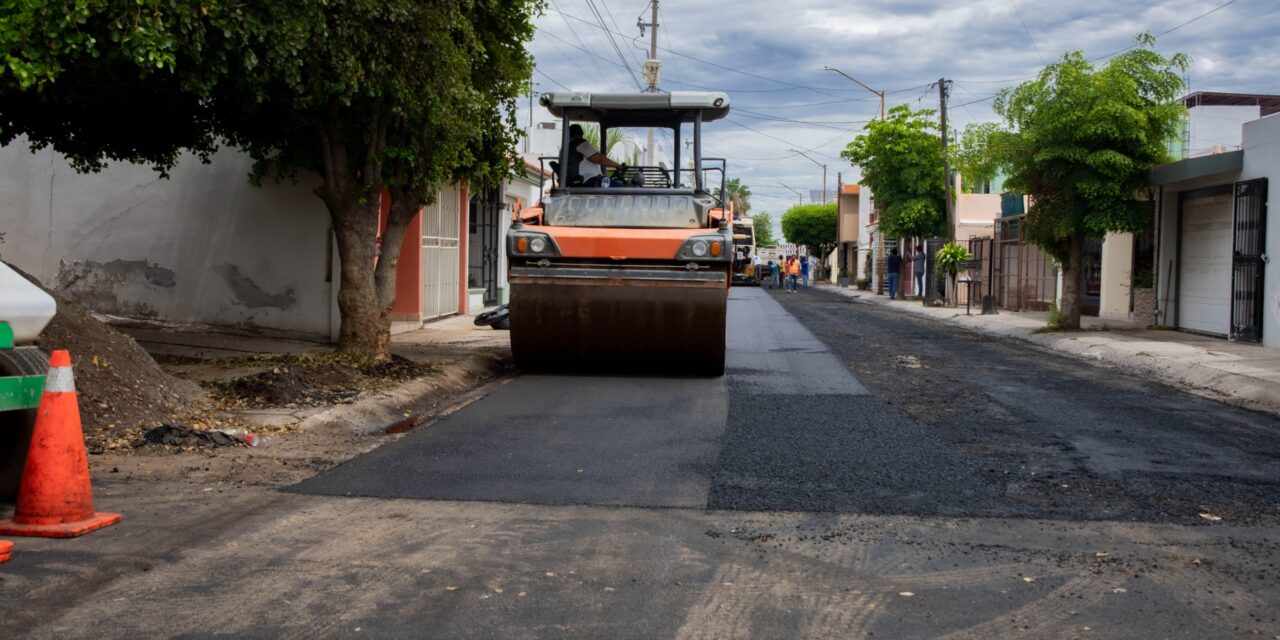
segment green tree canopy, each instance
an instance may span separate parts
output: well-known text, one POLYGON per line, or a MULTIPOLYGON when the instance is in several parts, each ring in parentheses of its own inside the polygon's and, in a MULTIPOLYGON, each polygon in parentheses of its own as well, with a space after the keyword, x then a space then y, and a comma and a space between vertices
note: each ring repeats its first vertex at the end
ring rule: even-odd
POLYGON ((1004 131, 998 123, 988 122, 984 123, 970 123, 965 129, 958 144, 951 146, 953 165, 963 178, 962 184, 965 192, 972 192, 980 186, 993 180, 999 173, 1001 162, 987 150, 1006 143, 999 138, 1004 131))
POLYGON ((760 212, 752 217, 756 246, 775 247, 778 243, 774 233, 773 223, 771 215, 767 212, 760 212))
POLYGON ((783 234, 788 241, 807 247, 810 255, 823 262, 837 245, 837 203, 795 205, 784 213, 781 220, 783 234))
POLYGON ((1183 89, 1181 75, 1189 61, 1182 53, 1167 58, 1154 51, 1155 39, 1145 33, 1136 39, 1136 47, 1097 67, 1078 51, 1067 52, 1060 60, 1044 68, 1036 79, 999 93, 993 108, 1002 117, 1005 130, 989 137, 988 153, 1008 172, 1007 185, 1032 197, 1027 218, 1028 236, 1063 265, 1062 328, 1079 329, 1079 285, 1084 241, 1112 231, 1139 231, 1152 221, 1150 213, 1142 204, 1148 168, 1168 160, 1167 141, 1175 136, 1186 109, 1176 100, 1183 89))
POLYGON ((6 52, 0 74, 0 142, 24 134, 34 147, 51 146, 80 170, 98 170, 109 160, 144 162, 165 170, 187 149, 207 156, 223 139, 255 157, 254 180, 318 174, 324 183, 316 192, 330 212, 343 268, 338 301, 342 316, 339 349, 388 357, 390 310, 394 302, 395 268, 406 224, 445 182, 468 177, 476 186, 505 177, 515 164, 515 98, 526 91, 533 63, 524 46, 531 38, 538 0, 265 0, 251 3, 99 0, 75 3, 7 2, 0 37, 6 52), (392 194, 392 210, 378 253, 378 204, 383 188, 392 194))
POLYGON ((941 141, 932 110, 913 111, 908 106, 900 105, 889 110, 887 119, 869 123, 864 134, 858 136, 842 153, 842 157, 861 168, 860 183, 870 188, 879 216, 878 228, 885 236, 904 238, 937 235, 945 231, 945 198, 941 141))

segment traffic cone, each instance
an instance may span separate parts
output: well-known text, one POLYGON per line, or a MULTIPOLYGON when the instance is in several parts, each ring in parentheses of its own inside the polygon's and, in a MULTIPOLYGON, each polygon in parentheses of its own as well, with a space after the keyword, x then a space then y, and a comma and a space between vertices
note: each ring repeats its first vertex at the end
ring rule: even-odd
POLYGON ((119 522, 120 514, 96 513, 94 509, 87 458, 74 384, 69 352, 62 350, 53 352, 21 481, 13 517, 0 521, 0 534, 7 535, 63 538, 76 537, 119 522))
POLYGON ((13 545, 11 541, 0 540, 0 563, 8 562, 11 558, 11 553, 13 545))

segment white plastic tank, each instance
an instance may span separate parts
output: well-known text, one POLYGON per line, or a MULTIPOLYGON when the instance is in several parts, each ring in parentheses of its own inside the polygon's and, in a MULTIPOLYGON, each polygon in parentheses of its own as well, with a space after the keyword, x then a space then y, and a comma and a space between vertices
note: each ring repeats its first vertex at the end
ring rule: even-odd
POLYGON ((53 298, 2 262, 0 262, 0 321, 7 321, 15 334, 15 343, 20 344, 33 342, 56 314, 56 304, 53 298))

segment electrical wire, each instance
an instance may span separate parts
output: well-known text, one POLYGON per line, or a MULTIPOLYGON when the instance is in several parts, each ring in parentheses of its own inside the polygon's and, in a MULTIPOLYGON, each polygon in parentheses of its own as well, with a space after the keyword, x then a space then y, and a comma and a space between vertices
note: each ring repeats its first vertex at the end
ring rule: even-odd
POLYGON ((1010 1, 1021 24, 1033 48, 1040 60, 1042 65, 1046 64, 1043 54, 1039 50, 1035 39, 1032 35, 1017 5, 1016 0, 1010 0, 1010 1))

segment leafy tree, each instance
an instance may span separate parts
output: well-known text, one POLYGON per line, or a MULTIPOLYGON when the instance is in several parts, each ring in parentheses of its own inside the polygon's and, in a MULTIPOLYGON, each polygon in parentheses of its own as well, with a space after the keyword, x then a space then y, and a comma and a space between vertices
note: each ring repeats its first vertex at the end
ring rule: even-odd
POLYGON ((879 211, 878 229, 888 237, 922 237, 940 234, 945 231, 945 197, 941 141, 932 110, 913 111, 906 104, 891 108, 887 119, 869 123, 864 134, 858 136, 842 153, 842 157, 861 168, 860 183, 870 188, 879 211))
POLYGON ((749 187, 741 182, 739 178, 730 178, 725 181, 725 190, 726 198, 732 203, 735 213, 739 215, 747 215, 751 208, 750 198, 752 194, 749 187))
POLYGON ((816 258, 819 265, 825 265, 827 258, 837 245, 837 206, 835 202, 824 204, 820 203, 794 206, 783 214, 781 222, 783 233, 787 240, 807 247, 811 258, 816 258))
POLYGON ((72 6, 20 2, 0 29, 0 42, 7 50, 0 76, 0 141, 26 134, 33 147, 52 146, 80 170, 99 170, 108 159, 147 162, 164 171, 187 149, 207 156, 222 138, 256 158, 252 179, 291 179, 303 174, 318 174, 324 183, 316 191, 330 213, 342 265, 338 302, 342 317, 339 350, 389 356, 389 313, 394 301, 396 263, 407 224, 444 183, 466 176, 476 186, 504 177, 514 164, 515 98, 525 91, 533 61, 523 47, 532 36, 537 0, 276 0, 230 5, 159 0, 143 5, 127 0, 101 0, 72 6), (391 212, 379 256, 377 248, 379 201, 384 188, 391 194, 391 212))
POLYGON ((1175 136, 1186 109, 1176 100, 1184 86, 1180 75, 1190 61, 1181 53, 1167 58, 1154 51, 1155 39, 1144 33, 1136 39, 1137 47, 1117 56, 1098 68, 1078 51, 1067 52, 1060 60, 1044 68, 1036 79, 999 93, 993 106, 1007 128, 988 149, 1008 173, 1007 186, 1030 195, 1027 223, 1028 237, 1062 264, 1064 286, 1060 313, 1062 329, 1080 328, 1079 289, 1085 239, 1102 237, 1107 232, 1141 231, 1151 220, 1140 199, 1149 167, 1168 161, 1167 141, 1175 136))
POLYGON ((767 212, 762 212, 752 217, 756 246, 775 247, 778 243, 775 236, 771 214, 767 212))
POLYGON ((607 157, 618 158, 619 162, 631 165, 639 165, 639 149, 628 140, 625 129, 613 128, 609 130, 605 146, 600 145, 600 130, 598 125, 594 123, 582 123, 584 139, 594 147, 603 151, 607 157))
POLYGON ((1000 162, 987 151, 1002 144, 1000 137, 1004 132, 998 123, 970 123, 965 129, 958 144, 952 147, 952 158, 956 169, 963 178, 963 187, 966 192, 973 192, 976 188, 993 180, 1000 171, 1000 162))

